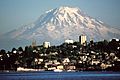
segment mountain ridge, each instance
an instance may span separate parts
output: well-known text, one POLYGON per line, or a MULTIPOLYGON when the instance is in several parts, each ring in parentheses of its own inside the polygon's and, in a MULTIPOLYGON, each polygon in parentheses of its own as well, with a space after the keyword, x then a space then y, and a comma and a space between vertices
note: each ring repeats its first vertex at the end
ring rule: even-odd
MULTIPOLYGON (((46 41, 50 41, 53 44, 59 44, 63 42, 64 42, 65 39, 73 39, 74 41, 78 41, 78 39, 79 35, 84 34, 86 35, 88 40, 90 40, 90 38, 92 38, 96 41, 106 39, 108 40, 117 36, 118 37, 120 37, 120 33, 119 30, 108 26, 103 22, 98 20, 94 18, 89 16, 83 12, 78 8, 71 7, 67 7, 63 6, 65 7, 61 7, 50 10, 41 15, 36 21, 28 25, 23 26, 8 33, 7 33, 1 37, 0 42, 2 42, 5 43, 3 45, 5 45, 6 41, 3 39, 12 40, 13 40, 13 45, 16 45, 16 43, 19 45, 23 45, 24 42, 24 45, 28 45, 28 43, 32 42, 33 39, 42 44, 42 42, 46 41), (17 42, 19 42, 18 44, 17 42)), ((8 42, 7 46, 9 44, 8 42)), ((0 45, 2 44, 0 43, 0 45)))

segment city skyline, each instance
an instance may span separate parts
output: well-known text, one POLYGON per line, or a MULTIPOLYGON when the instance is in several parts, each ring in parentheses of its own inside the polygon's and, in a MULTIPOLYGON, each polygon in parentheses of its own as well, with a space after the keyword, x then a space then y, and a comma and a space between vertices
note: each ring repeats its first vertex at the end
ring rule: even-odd
POLYGON ((36 0, 19 0, 21 1, 13 0, 1 0, 0 3, 0 34, 2 34, 10 31, 14 29, 16 29, 24 25, 26 25, 32 22, 33 22, 39 18, 41 14, 44 14, 46 10, 47 11, 51 9, 60 7, 61 6, 66 6, 77 7, 81 9, 82 11, 91 16, 104 22, 109 25, 113 27, 115 27, 119 28, 120 24, 119 22, 120 20, 120 15, 119 17, 120 11, 119 9, 120 5, 119 6, 120 1, 118 0, 105 0, 107 1, 101 0, 100 1, 94 0, 90 1, 86 0, 74 0, 76 1, 68 0, 52 0, 50 1, 46 0, 42 1, 36 0))

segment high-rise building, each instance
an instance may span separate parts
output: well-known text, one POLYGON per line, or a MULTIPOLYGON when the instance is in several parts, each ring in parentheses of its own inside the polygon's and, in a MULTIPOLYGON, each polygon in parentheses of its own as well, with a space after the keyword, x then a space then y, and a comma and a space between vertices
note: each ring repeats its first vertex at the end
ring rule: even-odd
POLYGON ((81 34, 83 35, 79 36, 79 41, 81 44, 82 45, 86 44, 87 39, 86 35, 81 34))
POLYGON ((43 45, 44 48, 46 48, 50 47, 50 42, 44 42, 43 45))

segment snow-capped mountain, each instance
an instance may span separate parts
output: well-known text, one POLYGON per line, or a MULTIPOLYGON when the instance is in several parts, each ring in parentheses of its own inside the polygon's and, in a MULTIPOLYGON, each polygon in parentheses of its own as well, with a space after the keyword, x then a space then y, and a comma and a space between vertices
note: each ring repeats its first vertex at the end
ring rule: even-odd
POLYGON ((35 40, 39 43, 41 43, 45 41, 49 41, 53 44, 59 44, 63 42, 64 42, 65 39, 72 39, 76 41, 78 41, 78 37, 82 34, 83 34, 87 35, 87 39, 93 38, 96 42, 97 41, 105 39, 110 39, 114 37, 120 37, 120 30, 113 28, 109 27, 103 22, 89 16, 83 12, 78 8, 68 7, 61 7, 47 11, 42 15, 38 18, 38 20, 30 24, 24 26, 20 28, 14 30, 1 36, 0 43, 0 45, 4 46, 5 44, 6 46, 11 45, 9 46, 13 45, 12 47, 16 45, 18 46, 27 45, 31 43, 33 39, 34 40, 35 40))

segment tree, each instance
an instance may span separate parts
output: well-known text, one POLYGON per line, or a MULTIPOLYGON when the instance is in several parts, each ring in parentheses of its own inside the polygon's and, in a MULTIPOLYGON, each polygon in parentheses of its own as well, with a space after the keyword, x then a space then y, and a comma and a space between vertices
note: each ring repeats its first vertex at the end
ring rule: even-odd
POLYGON ((24 48, 20 47, 19 46, 18 51, 23 51, 23 49, 24 48))
POLYGON ((2 55, 6 54, 6 52, 3 48, 0 52, 1 56, 2 55))

